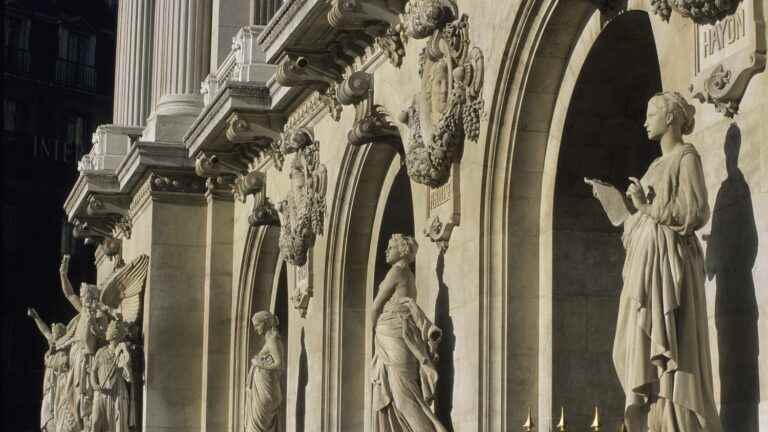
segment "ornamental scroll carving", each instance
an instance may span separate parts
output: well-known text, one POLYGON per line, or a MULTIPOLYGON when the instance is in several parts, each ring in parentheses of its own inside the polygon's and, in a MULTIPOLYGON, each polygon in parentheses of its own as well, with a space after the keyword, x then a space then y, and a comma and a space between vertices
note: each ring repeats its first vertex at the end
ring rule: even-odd
POLYGON ((347 140, 350 145, 360 146, 370 143, 383 143, 393 145, 397 151, 402 153, 402 144, 398 128, 390 121, 389 116, 384 107, 373 103, 373 76, 365 72, 359 71, 351 74, 349 78, 339 87, 339 99, 342 104, 355 104, 355 120, 352 127, 347 136, 347 140))
POLYGON ((406 165, 409 176, 414 181, 434 188, 445 184, 449 178, 451 165, 460 159, 465 139, 476 141, 479 135, 479 124, 483 109, 482 91, 484 67, 483 55, 479 48, 470 46, 467 16, 463 14, 460 18, 435 31, 420 55, 419 73, 421 80, 421 89, 408 109, 400 115, 399 120, 407 126, 406 165))
POLYGON ((296 266, 302 266, 306 263, 308 251, 314 244, 317 234, 322 235, 326 208, 325 198, 327 187, 327 168, 319 160, 319 143, 315 140, 311 131, 305 128, 287 132, 281 140, 281 148, 284 154, 293 154, 289 167, 289 174, 291 189, 277 207, 280 217, 281 228, 279 246, 284 259, 289 263, 296 266))

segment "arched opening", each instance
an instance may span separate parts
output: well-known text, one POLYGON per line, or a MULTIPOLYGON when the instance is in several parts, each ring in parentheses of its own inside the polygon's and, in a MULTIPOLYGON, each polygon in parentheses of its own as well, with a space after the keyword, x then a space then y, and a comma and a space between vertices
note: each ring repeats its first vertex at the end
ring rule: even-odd
MULTIPOLYGON (((554 371, 569 361, 553 337, 561 324, 554 315, 568 313, 555 308, 555 235, 554 231, 556 178, 565 123, 578 78, 591 50, 604 30, 615 24, 625 30, 620 21, 642 12, 623 12, 617 17, 601 13, 590 1, 570 2, 550 0, 542 2, 528 2, 519 9, 503 55, 503 61, 494 90, 486 136, 481 215, 480 258, 480 343, 481 357, 479 410, 482 430, 512 430, 525 418, 527 407, 531 408, 541 430, 553 429, 565 385, 583 389, 580 382, 569 383, 554 371)), ((569 423, 581 422, 591 412, 567 406, 569 423)), ((589 365, 580 369, 586 375, 614 376, 613 368, 599 369, 589 365)), ((615 52, 635 53, 623 46, 615 52)), ((602 346, 612 345, 612 331, 610 337, 602 346)), ((615 312, 609 311, 610 321, 616 320, 615 312)))
POLYGON ((624 191, 629 183, 628 176, 640 178, 651 161, 660 154, 658 145, 648 140, 643 126, 648 98, 662 90, 659 64, 648 14, 633 10, 616 17, 604 27, 592 46, 575 83, 563 127, 556 172, 552 225, 552 343, 553 349, 552 382, 553 408, 568 407, 568 421, 575 425, 588 425, 593 405, 600 406, 606 428, 613 430, 623 417, 624 397, 613 367, 612 351, 621 285, 624 252, 621 240, 622 229, 611 224, 583 178, 588 177, 607 181, 624 191))
MULTIPOLYGON (((273 296, 274 302, 272 306, 272 312, 277 318, 279 323, 280 337, 283 342, 284 352, 284 357, 283 361, 287 364, 288 358, 289 328, 289 312, 287 266, 286 262, 281 260, 278 264, 280 269, 275 271, 276 277, 273 292, 273 296)), ((283 432, 287 431, 287 411, 288 375, 289 371, 287 369, 283 371, 281 383, 284 397, 278 416, 278 431, 283 432)))
MULTIPOLYGON (((235 303, 235 314, 233 318, 232 347, 232 366, 230 404, 231 409, 230 420, 233 430, 242 430, 245 401, 245 386, 252 356, 256 354, 261 343, 252 331, 251 318, 254 313, 261 310, 275 311, 274 305, 281 303, 275 301, 278 293, 274 288, 279 285, 280 275, 275 272, 279 270, 279 227, 264 227, 250 227, 244 243, 235 303)), ((287 314, 279 317, 282 329, 288 330, 287 314)), ((285 287, 281 292, 288 292, 285 287)), ((280 418, 285 418, 283 412, 280 418)))

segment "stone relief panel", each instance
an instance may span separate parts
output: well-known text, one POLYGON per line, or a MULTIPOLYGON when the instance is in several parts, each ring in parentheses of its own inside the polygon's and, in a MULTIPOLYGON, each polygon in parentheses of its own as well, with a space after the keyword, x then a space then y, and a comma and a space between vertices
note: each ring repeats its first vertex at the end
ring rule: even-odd
POLYGON ((293 304, 294 308, 298 310, 300 315, 302 318, 306 317, 310 299, 313 295, 313 288, 312 279, 313 271, 312 262, 313 260, 311 256, 308 256, 306 261, 303 265, 295 267, 295 281, 293 293, 291 295, 290 299, 293 304))
POLYGON ((764 18, 758 4, 753 0, 743 0, 733 13, 715 23, 696 24, 694 31, 695 48, 694 77, 689 90, 700 102, 713 104, 717 111, 728 117, 733 117, 738 111, 740 102, 752 77, 766 68, 766 43, 764 18))
POLYGON ((476 141, 479 135, 479 124, 483 109, 483 101, 481 93, 483 82, 483 55, 479 48, 471 46, 468 33, 468 17, 463 14, 460 18, 447 24, 433 33, 419 59, 419 73, 421 81, 421 90, 407 110, 400 114, 399 120, 407 126, 406 155, 406 165, 409 176, 413 181, 432 187, 439 187, 448 181, 451 165, 460 159, 465 139, 476 141))
POLYGON ((63 293, 78 313, 68 324, 54 323, 49 327, 32 307, 27 311, 48 343, 49 348, 45 355, 45 373, 41 414, 42 430, 69 432, 102 432, 119 430, 128 431, 138 426, 139 398, 141 382, 140 354, 141 340, 139 320, 142 309, 144 287, 150 259, 145 255, 139 256, 129 264, 118 269, 100 286, 83 283, 77 295, 68 277, 70 255, 64 255, 59 269, 63 293))
POLYGON ((277 206, 280 217, 281 230, 279 242, 280 251, 287 262, 298 267, 306 263, 308 250, 313 246, 317 235, 322 235, 326 208, 327 168, 319 160, 319 142, 315 140, 311 131, 305 128, 292 132, 286 132, 281 140, 281 149, 283 154, 293 154, 288 172, 291 188, 286 197, 277 206))

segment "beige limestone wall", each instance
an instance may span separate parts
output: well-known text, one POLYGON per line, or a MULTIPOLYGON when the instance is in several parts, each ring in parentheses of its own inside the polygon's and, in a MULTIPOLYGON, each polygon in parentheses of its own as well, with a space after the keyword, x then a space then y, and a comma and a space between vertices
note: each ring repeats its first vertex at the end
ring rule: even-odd
MULTIPOLYGON (((455 431, 477 431, 486 420, 481 409, 483 393, 494 389, 481 389, 481 368, 492 351, 502 350, 508 388, 519 390, 504 396, 508 429, 515 430, 529 407, 550 417, 558 407, 538 396, 551 393, 551 376, 540 376, 539 367, 551 361, 551 345, 568 334, 553 335, 564 327, 552 327, 552 317, 540 312, 553 302, 538 286, 548 279, 552 281, 553 259, 540 251, 540 244, 552 241, 552 231, 541 224, 542 182, 553 181, 557 171, 545 172, 541 162, 548 149, 540 147, 516 160, 507 181, 521 184, 514 196, 499 195, 492 198, 507 203, 509 223, 505 232, 484 232, 482 222, 489 208, 481 193, 486 173, 485 145, 489 126, 485 120, 478 143, 467 142, 461 164, 461 225, 453 231, 449 247, 443 258, 422 232, 426 224, 426 187, 412 183, 415 230, 421 248, 416 264, 418 303, 434 319, 438 297, 446 298, 453 348, 448 359, 453 368, 450 417, 455 431), (492 269, 512 281, 504 298, 491 298, 491 302, 507 301, 506 321, 492 322, 493 330, 506 336, 502 344, 488 344, 480 338, 481 290, 482 259, 481 238, 498 238, 520 251, 518 260, 513 260, 508 268, 492 269)), ((352 220, 349 226, 331 226, 343 218, 355 202, 376 206, 379 196, 355 196, 345 185, 366 182, 365 178, 349 178, 347 169, 358 154, 346 146, 346 134, 355 118, 352 108, 346 106, 339 123, 324 115, 309 123, 320 145, 320 159, 328 169, 326 226, 312 251, 314 295, 304 319, 290 306, 287 354, 286 424, 289 431, 312 431, 331 417, 342 416, 336 430, 366 430, 368 379, 339 382, 340 390, 336 400, 328 400, 330 371, 354 367, 330 352, 329 338, 342 338, 341 354, 353 352, 345 358, 365 367, 366 345, 344 345, 343 341, 366 340, 367 335, 343 334, 340 327, 329 328, 331 293, 344 297, 342 275, 334 257, 338 249, 350 248, 343 240, 370 234, 371 227, 352 220), (350 406, 362 407, 363 413, 340 410, 350 406), (300 392, 306 404, 298 410, 300 392), (305 378, 300 377, 303 366, 308 371, 305 378), (333 406, 340 411, 327 412, 333 406)), ((749 269, 753 280, 755 304, 761 313, 768 307, 768 295, 760 288, 768 279, 760 263, 768 261, 763 240, 768 240, 768 162, 763 144, 768 140, 768 129, 760 122, 768 111, 768 79, 764 73, 752 81, 736 121, 741 137, 739 165, 749 186, 758 243, 753 267, 749 269)), ((497 2, 490 8, 485 2, 459 1, 459 9, 470 16, 470 40, 485 53, 485 100, 488 113, 496 91, 501 90, 500 68, 505 64, 508 41, 520 1, 497 2)), ((691 23, 674 14, 670 24, 650 16, 659 53, 663 89, 685 90, 691 78, 691 23)), ((731 124, 710 106, 697 104, 697 130, 690 138, 702 154, 713 209, 726 174, 723 146, 731 124)), ((425 42, 416 40, 409 43, 404 63, 399 69, 382 60, 375 68, 375 100, 394 115, 407 106, 418 89, 417 57, 425 42)), ((248 226, 246 219, 251 207, 251 197, 245 205, 235 204, 232 243, 232 295, 235 299, 248 226)), ((547 136, 551 119, 544 108, 514 135, 511 112, 497 127, 511 144, 535 135, 547 136)), ((716 278, 707 284, 716 378, 726 351, 718 339, 718 319, 729 318, 715 314, 718 292, 716 278)), ((289 190, 287 173, 268 169, 267 194, 277 203, 289 190)), ((768 346, 768 326, 764 312, 755 324, 762 353, 768 346)), ((535 82, 541 95, 558 91, 561 77, 535 82)), ((768 367, 765 361, 759 363, 760 394, 768 395, 768 367)), ((365 322, 364 310, 349 308, 340 315, 346 320, 365 322)), ((761 431, 768 431, 768 404, 761 403, 761 431)), ((567 308, 560 311, 564 317, 584 318, 586 312, 572 313, 567 308)), ((288 290, 292 291, 295 278, 294 268, 288 267, 288 290)), ((202 250, 188 250, 190 256, 202 263, 202 250)), ((567 18, 556 16, 553 25, 568 27, 567 18)), ((538 100, 533 100, 513 109, 531 110, 538 100)), ((554 58, 546 60, 555 67, 569 59, 554 58)), ((632 8, 647 9, 646 2, 632 1, 632 8)), ((566 44, 580 36, 576 34, 559 41, 566 44)), ((605 344, 612 335, 595 335, 605 344)), ((603 369, 592 373, 613 374, 613 369, 603 369)), ((710 223, 700 234, 714 231, 710 223)), ((355 267, 351 270, 364 273, 366 267, 355 267)), ((722 377, 716 380, 720 396, 722 377)), ((366 286, 344 288, 366 290, 366 286)), ((531 51, 521 60, 528 62, 531 51)), ((603 320, 616 319, 601 314, 603 320)), ((580 421, 588 414, 578 413, 580 421)))

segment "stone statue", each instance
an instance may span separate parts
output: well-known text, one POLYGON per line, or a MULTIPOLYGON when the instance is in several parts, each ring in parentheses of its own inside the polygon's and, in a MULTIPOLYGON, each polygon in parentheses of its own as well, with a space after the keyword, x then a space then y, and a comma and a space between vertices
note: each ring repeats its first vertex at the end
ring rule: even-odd
POLYGON ((374 356, 372 364, 373 401, 374 419, 373 431, 380 432, 417 431, 422 432, 443 432, 447 430, 433 413, 431 406, 438 377, 434 363, 436 359, 436 348, 442 336, 441 330, 432 324, 415 301, 416 293, 415 278, 409 266, 414 261, 418 246, 413 238, 395 233, 390 240, 386 252, 386 261, 392 266, 379 287, 371 313, 371 320, 374 324, 374 356))
POLYGON ((135 322, 140 314, 142 294, 148 266, 148 257, 143 255, 135 259, 129 264, 118 269, 108 279, 102 289, 92 284, 82 283, 79 296, 75 294, 71 283, 68 278, 69 256, 65 254, 60 267, 60 274, 63 292, 78 313, 68 324, 66 334, 56 344, 57 348, 69 350, 69 367, 57 398, 59 402, 56 408, 56 416, 55 420, 57 432, 71 432, 90 431, 93 423, 92 415, 92 405, 94 393, 91 377, 94 356, 105 341, 106 331, 110 322, 122 321, 129 325, 135 322))
POLYGON ((49 327, 40 317, 35 309, 31 308, 27 310, 27 315, 32 318, 40 331, 47 340, 49 348, 45 354, 44 364, 45 368, 43 384, 43 395, 41 407, 40 429, 44 432, 56 432, 56 410, 59 404, 65 383, 68 366, 68 351, 64 348, 57 346, 67 330, 63 324, 55 323, 49 327))
POLYGON ((96 352, 105 332, 108 320, 99 302, 99 294, 97 285, 82 283, 79 296, 75 294, 68 276, 69 256, 65 254, 60 267, 60 274, 63 292, 78 313, 68 324, 68 330, 61 347, 69 347, 69 369, 62 397, 60 416, 57 420, 57 430, 63 432, 77 432, 88 429, 90 421, 92 391, 88 377, 93 356, 96 352))
POLYGON ((695 234, 708 220, 710 212, 700 156, 693 145, 683 142, 682 135, 692 132, 695 109, 677 92, 666 92, 656 95, 649 101, 645 126, 649 139, 660 140, 662 156, 653 161, 642 179, 630 178, 631 183, 626 193, 634 208, 624 222, 623 242, 626 252, 617 326, 613 352, 614 365, 626 396, 625 421, 628 432, 648 431, 657 432, 722 432, 714 401, 704 282, 705 273, 702 250, 695 234))
POLYGON ((252 321, 256 335, 264 337, 264 343, 260 351, 252 359, 246 382, 245 423, 245 432, 273 432, 277 430, 277 417, 283 398, 283 391, 281 387, 281 378, 283 366, 283 344, 279 335, 277 317, 266 311, 260 311, 253 315, 252 321))
POLYGON ((107 345, 100 348, 95 355, 90 373, 90 384, 94 391, 91 419, 91 432, 129 432, 129 425, 130 413, 129 408, 130 400, 129 383, 133 382, 133 377, 130 350, 125 340, 124 322, 117 320, 113 320, 109 323, 106 333, 107 345))

